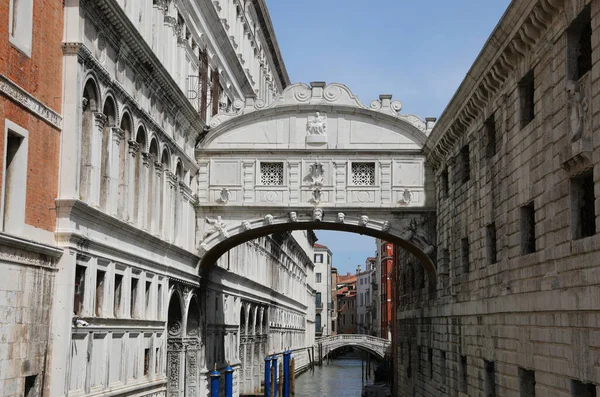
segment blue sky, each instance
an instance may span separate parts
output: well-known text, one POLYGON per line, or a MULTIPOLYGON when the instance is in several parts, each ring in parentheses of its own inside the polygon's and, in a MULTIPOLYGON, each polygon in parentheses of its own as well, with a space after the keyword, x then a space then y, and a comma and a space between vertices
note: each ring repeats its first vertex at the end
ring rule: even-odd
MULTIPOLYGON (((439 117, 510 2, 506 0, 380 0, 366 2, 362 0, 266 0, 284 61, 292 82, 326 81, 346 84, 367 105, 381 94, 391 94, 403 103, 403 113, 413 113, 421 117, 439 117)), ((329 246, 334 255, 334 264, 341 273, 352 272, 376 251, 373 239, 363 236, 327 231, 316 231, 321 244, 329 246)))

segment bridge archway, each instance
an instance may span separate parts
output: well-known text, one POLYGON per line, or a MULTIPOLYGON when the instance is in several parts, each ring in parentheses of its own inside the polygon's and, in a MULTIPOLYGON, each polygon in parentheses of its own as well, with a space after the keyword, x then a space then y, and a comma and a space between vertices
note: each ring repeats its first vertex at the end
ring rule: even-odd
POLYGON ((233 247, 255 238, 277 232, 307 229, 322 229, 354 232, 384 239, 397 244, 419 258, 431 280, 435 280, 435 220, 434 183, 422 150, 433 123, 427 123, 415 116, 400 113, 402 106, 399 101, 392 101, 391 95, 382 95, 368 106, 363 105, 346 86, 339 84, 312 83, 291 85, 267 107, 261 100, 236 101, 233 112, 220 114, 212 119, 209 130, 196 145, 196 156, 198 164, 197 241, 202 269, 209 269, 220 256, 233 247))
POLYGON ((391 355, 391 342, 385 339, 366 335, 354 334, 341 334, 338 335, 321 338, 316 341, 316 345, 318 346, 318 351, 323 355, 322 358, 339 349, 346 347, 354 347, 372 354, 383 360, 387 356, 391 355))

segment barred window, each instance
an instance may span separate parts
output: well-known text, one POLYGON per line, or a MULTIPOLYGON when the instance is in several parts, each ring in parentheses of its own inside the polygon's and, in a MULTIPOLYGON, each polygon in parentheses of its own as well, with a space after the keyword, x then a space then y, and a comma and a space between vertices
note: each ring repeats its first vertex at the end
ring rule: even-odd
POLYGON ((362 186, 368 186, 375 185, 375 163, 371 162, 367 163, 361 163, 352 163, 352 181, 353 185, 362 186))
POLYGON ((282 162, 263 162, 260 164, 261 178, 261 184, 268 186, 278 186, 283 185, 283 175, 284 175, 282 162))

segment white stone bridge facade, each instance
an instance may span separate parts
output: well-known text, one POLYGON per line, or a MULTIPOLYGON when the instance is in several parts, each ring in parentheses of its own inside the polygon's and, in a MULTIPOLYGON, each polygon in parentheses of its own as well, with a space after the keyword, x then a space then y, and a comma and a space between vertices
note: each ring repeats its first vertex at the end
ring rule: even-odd
POLYGON ((401 104, 385 94, 365 107, 345 85, 318 83, 291 85, 267 107, 262 100, 249 99, 235 103, 233 112, 220 114, 211 121, 209 130, 201 139, 195 152, 198 165, 197 239, 202 268, 215 262, 218 257, 234 246, 262 235, 284 230, 305 229, 327 229, 347 231, 380 237, 398 244, 418 257, 431 275, 435 274, 433 229, 435 225, 432 179, 421 150, 434 121, 425 122, 415 116, 400 114, 401 104))
POLYGON ((320 353, 322 359, 330 353, 337 349, 347 346, 356 347, 370 352, 382 359, 391 355, 391 341, 381 338, 368 335, 356 334, 341 334, 339 335, 320 338, 315 341, 315 351, 320 353))

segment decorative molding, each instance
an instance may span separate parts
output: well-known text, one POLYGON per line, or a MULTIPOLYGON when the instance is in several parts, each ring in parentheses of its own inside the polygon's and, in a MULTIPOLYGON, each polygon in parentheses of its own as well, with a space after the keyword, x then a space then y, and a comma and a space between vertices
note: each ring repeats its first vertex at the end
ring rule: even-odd
POLYGON ((48 107, 15 83, 6 76, 0 73, 0 92, 20 105, 24 107, 57 129, 62 129, 62 118, 59 114, 48 107))

